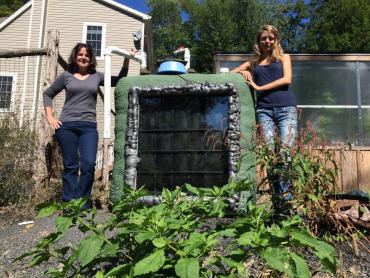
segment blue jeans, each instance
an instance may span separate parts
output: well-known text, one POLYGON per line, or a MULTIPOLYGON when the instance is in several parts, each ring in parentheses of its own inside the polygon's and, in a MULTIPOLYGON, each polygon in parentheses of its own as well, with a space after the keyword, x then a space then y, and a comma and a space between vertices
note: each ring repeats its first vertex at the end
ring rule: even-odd
MULTIPOLYGON (((98 139, 97 124, 92 122, 75 121, 77 122, 65 122, 56 130, 55 134, 61 148, 64 168, 63 173, 63 189, 62 198, 63 202, 67 202, 72 199, 76 199, 84 197, 90 197, 94 178, 96 159, 98 144, 98 139)), ((86 209, 90 207, 90 201, 84 205, 83 209, 86 209)))
POLYGON ((280 140, 281 146, 291 147, 294 142, 297 129, 297 108, 294 106, 286 106, 288 107, 270 108, 257 108, 256 111, 257 122, 259 126, 259 130, 265 144, 267 144, 271 151, 276 151, 280 156, 287 157, 288 160, 275 166, 275 167, 279 168, 279 174, 275 173, 274 169, 268 169, 267 172, 269 181, 273 186, 274 191, 273 202, 275 207, 278 208, 284 205, 286 200, 287 201, 291 200, 292 196, 289 192, 289 188, 292 180, 284 178, 284 169, 286 169, 289 159, 290 161, 289 153, 282 154, 279 149, 275 150, 275 141, 276 135, 280 140))

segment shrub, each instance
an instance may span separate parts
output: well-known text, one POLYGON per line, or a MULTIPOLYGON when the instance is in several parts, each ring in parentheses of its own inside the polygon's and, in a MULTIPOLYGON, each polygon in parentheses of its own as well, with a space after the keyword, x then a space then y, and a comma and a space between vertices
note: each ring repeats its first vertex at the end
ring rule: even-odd
POLYGON ((0 121, 0 206, 23 203, 27 201, 34 188, 34 182, 32 178, 34 162, 38 160, 36 158, 37 138, 36 133, 31 130, 26 123, 21 129, 15 119, 10 117, 10 118, 0 121))

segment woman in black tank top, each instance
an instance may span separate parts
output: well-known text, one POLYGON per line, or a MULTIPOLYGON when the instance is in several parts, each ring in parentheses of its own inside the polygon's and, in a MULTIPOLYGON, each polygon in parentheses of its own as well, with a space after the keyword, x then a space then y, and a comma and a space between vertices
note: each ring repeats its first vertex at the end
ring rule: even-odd
POLYGON ((273 204, 276 211, 284 214, 289 211, 291 197, 291 180, 285 177, 285 170, 288 164, 289 159, 289 150, 294 142, 297 128, 297 115, 296 100, 289 86, 292 80, 292 70, 290 56, 284 53, 280 43, 281 39, 279 32, 274 26, 269 25, 265 25, 258 30, 255 37, 254 48, 254 53, 252 59, 231 71, 241 73, 248 83, 257 93, 257 100, 256 115, 259 133, 265 143, 272 152, 278 152, 283 157, 287 157, 288 161, 276 165, 269 165, 268 173, 268 177, 270 185, 274 190, 273 199, 273 204))

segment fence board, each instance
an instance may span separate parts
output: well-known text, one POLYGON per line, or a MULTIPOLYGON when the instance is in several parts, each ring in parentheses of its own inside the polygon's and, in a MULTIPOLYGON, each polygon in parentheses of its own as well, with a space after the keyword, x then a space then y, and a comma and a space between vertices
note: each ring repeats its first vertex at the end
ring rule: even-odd
MULTIPOLYGON (((343 189, 342 175, 341 162, 342 158, 343 160, 342 154, 340 150, 333 150, 332 155, 332 159, 336 162, 338 169, 339 167, 338 176, 336 180, 337 184, 337 190, 335 191, 342 191, 343 189)), ((329 169, 334 169, 334 166, 332 162, 329 167, 331 168, 329 169)))
POLYGON ((370 189, 370 151, 366 151, 362 150, 361 151, 357 151, 357 155, 358 175, 358 179, 359 189, 365 192, 366 194, 370 189))
POLYGON ((344 150, 346 151, 343 151, 344 156, 341 160, 342 178, 342 192, 345 193, 355 189, 358 189, 358 174, 357 155, 357 151, 353 150, 348 150, 350 151, 344 150))

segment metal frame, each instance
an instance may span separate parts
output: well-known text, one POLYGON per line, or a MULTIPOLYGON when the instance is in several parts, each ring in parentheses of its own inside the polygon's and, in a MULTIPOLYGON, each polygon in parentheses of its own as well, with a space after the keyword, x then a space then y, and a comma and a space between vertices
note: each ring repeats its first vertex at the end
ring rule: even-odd
POLYGON ((169 96, 184 95, 188 96, 192 95, 217 96, 229 96, 228 103, 228 136, 226 142, 228 146, 228 159, 229 177, 236 178, 237 172, 237 163, 240 157, 239 138, 240 140, 240 106, 237 89, 233 84, 229 83, 222 85, 207 82, 203 83, 196 83, 178 84, 159 86, 154 85, 142 87, 136 86, 131 86, 129 93, 127 116, 127 123, 125 147, 125 184, 129 185, 136 190, 137 168, 137 164, 140 160, 138 155, 139 123, 139 115, 140 97, 144 96, 169 96))

